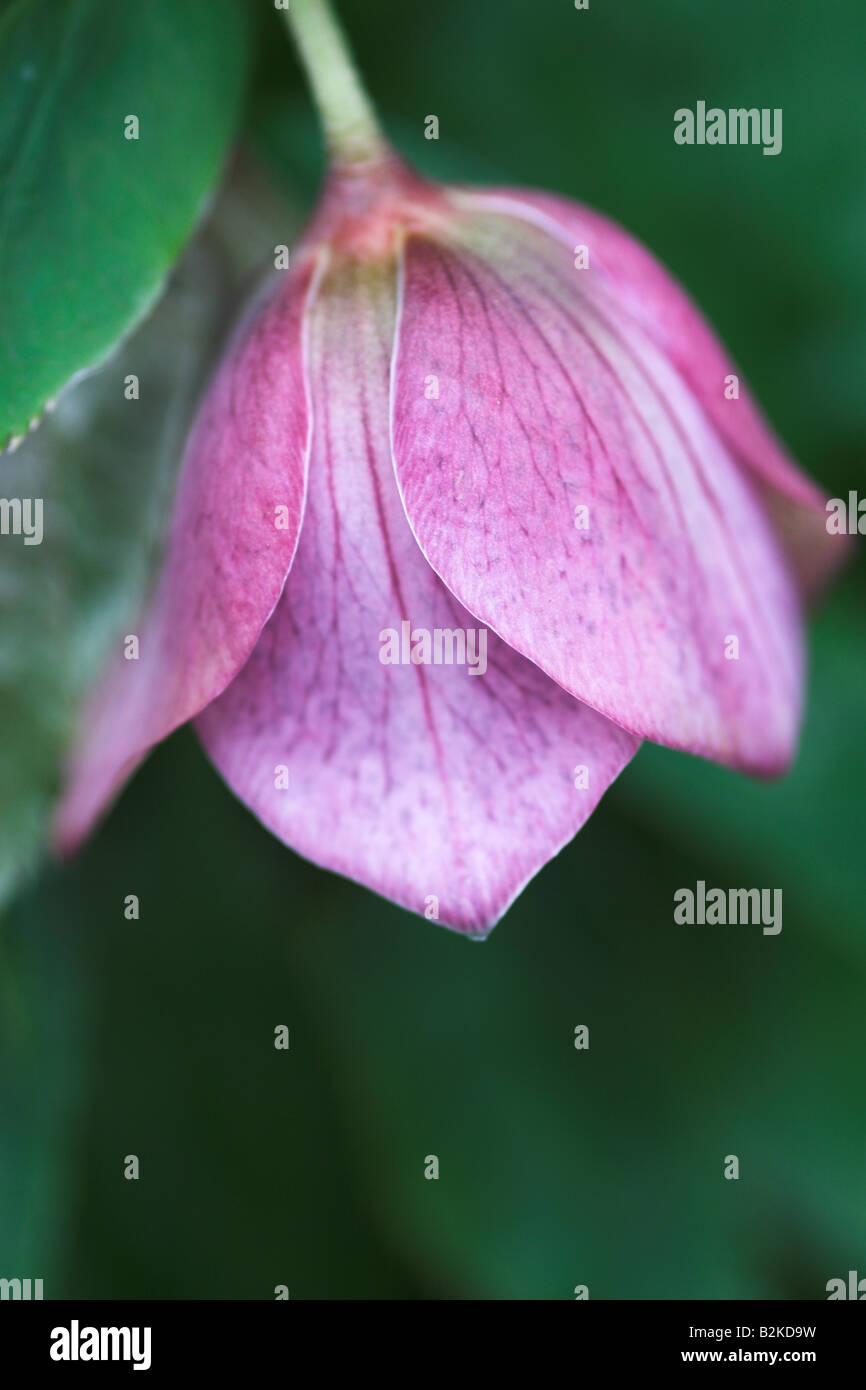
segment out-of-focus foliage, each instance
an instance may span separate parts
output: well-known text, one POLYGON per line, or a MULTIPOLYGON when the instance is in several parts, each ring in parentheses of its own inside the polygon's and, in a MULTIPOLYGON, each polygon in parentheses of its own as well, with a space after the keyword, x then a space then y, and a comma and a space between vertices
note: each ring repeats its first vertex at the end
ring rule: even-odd
POLYGON ((43 498, 44 535, 41 545, 26 546, 21 538, 5 537, 0 552, 0 720, 5 734, 0 743, 0 784, 5 788, 0 816, 0 898, 4 898, 39 849, 47 812, 57 791, 61 759, 82 694, 104 661, 108 642, 120 640, 140 601, 171 498, 171 483, 204 371, 227 310, 230 287, 224 263, 211 239, 200 238, 175 271, 170 287, 153 314, 101 368, 63 392, 56 408, 13 454, 1 458, 3 496, 43 498), (138 399, 127 399, 127 391, 139 391, 138 399))
POLYGON ((0 552, 0 781, 0 905, 37 857, 59 780, 62 757, 83 698, 105 662, 109 643, 119 641, 135 620, 161 550, 183 446, 201 390, 241 301, 277 238, 287 238, 297 229, 298 215, 247 156, 236 159, 205 224, 175 267, 155 309, 102 366, 63 391, 55 407, 13 453, 0 456, 2 496, 42 498, 45 535, 40 545, 25 545, 21 537, 4 537, 0 552))
MULTIPOLYGON (((484 945, 469 944, 301 861, 266 834, 220 784, 188 730, 171 739, 142 771, 85 854, 16 903, 0 931, 5 1044, 0 1146, 0 1244, 28 1267, 0 1274, 51 1274, 50 1296, 266 1297, 285 1282, 294 1297, 570 1297, 579 1282, 595 1297, 823 1297, 827 1279, 863 1265, 866 1074, 861 1035, 866 984, 862 556, 816 620, 812 680, 800 763, 783 783, 762 786, 668 751, 645 747, 574 843, 539 876, 484 945), (676 926, 672 894, 701 878, 712 885, 783 888, 783 929, 676 926), (140 1155, 141 1181, 122 1181, 124 1154, 140 1155), (292 1030, 289 1052, 274 1051, 272 1030, 282 1022, 292 1030), (141 920, 123 919, 126 894, 141 895, 141 920), (724 1181, 725 1155, 739 1155, 740 1181, 724 1181), (589 1051, 573 1048, 576 1025, 589 1025, 589 1051), (429 1154, 440 1159, 439 1181, 423 1178, 429 1154)), ((614 214, 660 253, 713 318, 785 440, 832 495, 866 491, 864 392, 866 89, 861 79, 866 13, 854 6, 792 7, 770 0, 733 0, 723 8, 632 0, 579 12, 560 0, 407 6, 395 0, 347 0, 340 8, 389 130, 423 169, 440 177, 501 179, 557 188, 614 214), (687 149, 673 144, 673 111, 696 103, 783 108, 784 146, 774 159, 751 147, 687 149), (424 142, 424 120, 439 115, 441 142, 424 142)), ((276 22, 262 43, 246 122, 250 140, 284 187, 313 197, 318 143, 295 66, 276 22)), ((233 208, 241 243, 265 239, 261 189, 233 208)))

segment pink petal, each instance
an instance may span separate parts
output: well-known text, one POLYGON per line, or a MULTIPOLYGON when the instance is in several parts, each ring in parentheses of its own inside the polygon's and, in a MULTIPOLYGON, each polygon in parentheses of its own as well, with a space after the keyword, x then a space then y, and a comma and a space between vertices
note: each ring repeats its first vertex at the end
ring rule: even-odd
POLYGON ((475 209, 507 211, 549 231, 571 250, 581 244, 588 246, 594 274, 586 283, 602 304, 613 302, 635 320, 676 367, 739 462, 752 473, 805 596, 815 595, 843 560, 848 546, 842 538, 828 534, 824 494, 797 466, 777 440, 745 386, 738 369, 683 288, 643 245, 617 224, 595 210, 554 195, 514 189, 470 193, 462 202, 475 209), (739 399, 726 399, 723 384, 732 373, 739 378, 739 399))
POLYGON ((296 562, 278 607, 243 671, 196 722, 205 747, 229 784, 266 826, 300 853, 404 905, 470 935, 484 935, 531 876, 574 835, 637 746, 633 738, 573 699, 491 634, 486 674, 470 675, 465 665, 382 665, 380 632, 410 619, 414 629, 479 627, 434 576, 412 538, 394 480, 388 440, 388 378, 394 319, 394 284, 386 272, 348 262, 329 273, 313 309, 310 342, 314 427, 307 509, 296 562), (589 768, 589 789, 575 790, 574 770, 579 765, 589 768), (278 789, 280 766, 288 769, 288 788, 278 789))
POLYGON ((141 647, 138 661, 117 656, 91 703, 55 822, 56 843, 63 852, 75 848, 139 760, 156 743, 195 714, 226 686, 248 657, 281 592, 295 552, 303 512, 310 419, 305 386, 303 327, 305 308, 313 289, 314 267, 311 261, 284 280, 275 294, 246 318, 207 395, 186 450, 164 566, 152 602, 134 630, 141 647))
POLYGON ((638 735, 764 774, 778 772, 792 756, 801 701, 801 641, 796 593, 770 526, 737 460, 676 368, 617 295, 591 289, 594 270, 577 270, 567 241, 508 215, 472 213, 447 243, 414 235, 407 238, 401 309, 393 373, 393 444, 396 470, 411 527, 433 568, 469 610, 576 696, 638 735), (439 398, 428 399, 424 382, 437 377, 439 398), (589 528, 577 529, 578 507, 588 507, 589 528))

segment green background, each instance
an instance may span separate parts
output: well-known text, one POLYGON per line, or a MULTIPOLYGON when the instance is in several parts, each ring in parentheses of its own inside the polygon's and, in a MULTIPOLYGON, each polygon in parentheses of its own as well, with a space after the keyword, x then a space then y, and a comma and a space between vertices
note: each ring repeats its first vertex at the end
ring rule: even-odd
MULTIPOLYGON (((645 746, 577 839, 532 883, 484 945, 468 943, 300 860, 268 835, 222 785, 187 729, 156 751, 78 860, 30 879, 5 911, 0 937, 0 1277, 44 1277, 46 1297, 268 1297, 283 1283, 295 1298, 570 1298, 579 1283, 595 1298, 823 1298, 827 1279, 866 1268, 866 928, 863 562, 858 556, 812 623, 812 675, 800 760, 782 783, 762 786, 678 754, 645 746), (675 926, 672 893, 695 883, 783 888, 784 930, 675 926), (140 1156, 140 1181, 123 1180, 123 1158, 140 1156), (123 900, 139 894, 141 920, 125 922, 123 900), (275 1025, 290 1027, 290 1051, 274 1051, 275 1025), (722 1177, 727 1154, 740 1157, 739 1182, 722 1177), (590 1026, 590 1050, 573 1048, 576 1025, 590 1026), (439 1156, 439 1181, 423 1178, 428 1154, 439 1156)), ((443 178, 501 180, 561 190, 618 217, 669 264, 716 324, 785 442, 831 495, 866 494, 864 356, 866 192, 866 10, 852 4, 593 0, 585 13, 565 1, 345 1, 340 10, 388 131, 425 171, 443 178), (783 108, 784 147, 775 159, 754 148, 681 148, 673 142, 673 111, 703 98, 709 105, 783 108), (426 115, 439 115, 440 141, 422 139, 426 115)), ((244 145, 261 166, 205 235, 235 288, 312 203, 322 158, 303 80, 268 4, 256 10, 244 145)), ((114 525, 88 471, 111 429, 94 403, 89 435, 74 448, 61 428, 41 446, 85 497, 71 513, 81 533, 114 525)), ((144 561, 132 541, 82 587, 89 634, 117 589, 144 561)), ((3 834, 12 834, 20 785, 51 743, 41 726, 21 734, 5 720, 2 737, 24 747, 4 788, 3 834)), ((81 566, 74 549, 47 535, 39 563, 81 566)), ((191 341, 214 337, 213 323, 192 314, 191 341)), ((178 451, 172 437, 160 442, 163 475, 178 451)), ((120 497, 118 528, 136 528, 120 497)))

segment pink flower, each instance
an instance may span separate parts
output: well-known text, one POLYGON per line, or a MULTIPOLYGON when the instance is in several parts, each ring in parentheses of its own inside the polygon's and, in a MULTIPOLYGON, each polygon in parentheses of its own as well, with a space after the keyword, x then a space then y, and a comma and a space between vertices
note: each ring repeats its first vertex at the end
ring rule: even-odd
POLYGON ((186 450, 166 560, 151 605, 138 630, 139 660, 118 660, 91 706, 56 822, 60 847, 74 848, 141 757, 190 718, 225 781, 271 831, 304 856, 462 932, 483 937, 537 870, 569 841, 645 738, 763 776, 780 773, 794 754, 803 685, 800 603, 829 574, 838 553, 825 528, 824 501, 775 441, 711 331, 670 275, 625 232, 597 213, 553 195, 510 189, 435 188, 385 153, 337 166, 293 265, 243 323, 210 387, 186 450), (468 644, 486 642, 486 669, 444 662, 468 644), (406 622, 420 664, 383 661, 388 632, 405 655, 406 622))

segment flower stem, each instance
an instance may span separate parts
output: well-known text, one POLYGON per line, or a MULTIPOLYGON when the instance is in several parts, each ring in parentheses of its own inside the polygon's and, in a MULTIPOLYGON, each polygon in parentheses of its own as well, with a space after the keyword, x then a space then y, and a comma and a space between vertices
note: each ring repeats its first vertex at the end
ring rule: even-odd
POLYGON ((378 160, 385 152, 386 146, 373 109, 357 73, 345 38, 328 0, 289 0, 289 7, 283 13, 300 53, 321 118, 329 151, 335 162, 345 165, 378 160))

